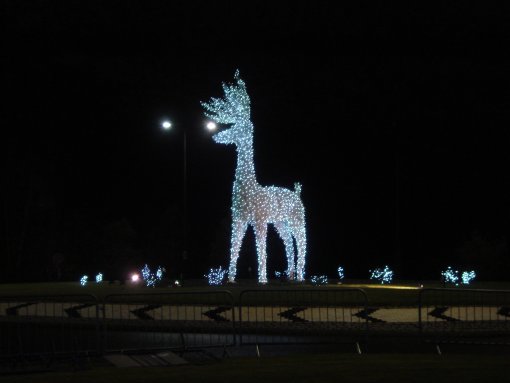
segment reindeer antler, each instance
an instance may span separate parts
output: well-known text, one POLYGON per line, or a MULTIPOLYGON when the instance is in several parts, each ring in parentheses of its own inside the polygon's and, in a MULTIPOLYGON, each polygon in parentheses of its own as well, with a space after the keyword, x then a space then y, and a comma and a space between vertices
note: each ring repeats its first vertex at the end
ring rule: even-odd
POLYGON ((236 70, 234 77, 237 83, 231 84, 222 83, 222 87, 224 92, 224 98, 211 98, 210 102, 201 102, 201 105, 209 112, 205 112, 206 116, 218 123, 231 124, 238 122, 245 119, 249 119, 250 115, 250 100, 246 90, 246 86, 244 82, 240 77, 239 70, 236 70))

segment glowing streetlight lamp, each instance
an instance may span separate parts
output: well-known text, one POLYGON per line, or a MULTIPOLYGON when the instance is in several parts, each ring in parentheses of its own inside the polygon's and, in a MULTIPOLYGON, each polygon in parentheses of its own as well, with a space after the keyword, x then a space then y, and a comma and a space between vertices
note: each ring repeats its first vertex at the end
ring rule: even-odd
POLYGON ((140 282, 139 281, 139 275, 137 273, 133 273, 131 276, 131 282, 136 283, 140 282))
POLYGON ((163 123, 161 124, 163 129, 168 130, 170 129, 172 125, 171 122, 167 121, 163 121, 165 122, 161 122, 163 123))
POLYGON ((213 121, 209 121, 206 125, 206 127, 209 131, 213 131, 217 129, 217 125, 213 121))

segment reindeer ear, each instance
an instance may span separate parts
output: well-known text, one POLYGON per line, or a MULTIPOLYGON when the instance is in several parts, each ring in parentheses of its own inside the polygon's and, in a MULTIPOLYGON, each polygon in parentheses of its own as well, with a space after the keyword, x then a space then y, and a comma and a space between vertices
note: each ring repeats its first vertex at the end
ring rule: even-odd
POLYGON ((234 76, 234 79, 237 81, 241 80, 240 79, 240 74, 239 69, 236 69, 234 76))

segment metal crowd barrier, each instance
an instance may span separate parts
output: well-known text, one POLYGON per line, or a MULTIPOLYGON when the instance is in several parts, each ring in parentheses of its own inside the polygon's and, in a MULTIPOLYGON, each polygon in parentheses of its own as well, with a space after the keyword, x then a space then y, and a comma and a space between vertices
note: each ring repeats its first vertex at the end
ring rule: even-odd
POLYGON ((494 344, 510 344, 510 291, 500 290, 458 289, 446 289, 423 289, 419 295, 419 327, 421 338, 425 341, 439 343, 471 343, 494 344))
POLYGON ((45 360, 48 365, 57 358, 72 357, 97 353, 99 349, 99 329, 98 300, 94 295, 60 295, 56 296, 26 296, 18 297, 4 296, 0 297, 0 360, 11 359, 15 364, 35 358, 45 360))
MULTIPOLYGON (((17 361, 39 358, 49 363, 56 358, 117 352, 199 348, 234 346, 238 338, 240 344, 271 344, 338 343, 367 340, 369 329, 369 316, 368 299, 364 290, 344 288, 334 289, 317 287, 312 289, 262 289, 241 291, 237 306, 230 291, 206 291, 108 295, 101 303, 94 295, 23 296, 0 296, 0 361, 10 360, 17 361)), ((510 291, 463 289, 424 289, 419 294, 418 311, 420 336, 424 341, 439 342, 466 342, 510 344, 510 291)))
POLYGON ((231 346, 235 344, 234 312, 234 303, 232 295, 229 291, 199 291, 195 292, 178 292, 172 293, 109 295, 105 297, 102 307, 103 329, 103 350, 107 352, 168 349, 207 348, 205 347, 231 346))
POLYGON ((282 344, 305 343, 333 343, 366 340, 368 333, 368 322, 365 314, 368 304, 367 294, 362 289, 316 289, 301 289, 285 290, 281 289, 267 290, 246 290, 241 292, 238 312, 239 318, 237 324, 240 344, 282 344))

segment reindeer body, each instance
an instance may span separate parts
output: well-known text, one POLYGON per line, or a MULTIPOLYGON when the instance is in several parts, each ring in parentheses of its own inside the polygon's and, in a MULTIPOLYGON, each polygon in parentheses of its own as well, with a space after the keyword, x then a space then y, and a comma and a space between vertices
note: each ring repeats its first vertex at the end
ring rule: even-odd
POLYGON ((217 99, 213 98, 211 102, 201 104, 211 113, 205 113, 208 117, 219 123, 231 124, 231 127, 214 135, 213 139, 218 143, 235 145, 237 152, 237 163, 232 198, 232 229, 230 263, 228 276, 230 283, 235 281, 237 261, 243 238, 249 225, 253 227, 255 234, 258 258, 258 274, 260 283, 267 283, 266 254, 267 226, 272 223, 285 244, 287 260, 287 276, 291 279, 304 280, 304 271, 306 248, 306 236, 304 207, 300 198, 300 185, 297 183, 294 191, 280 187, 259 185, 256 179, 253 157, 253 126, 250 120, 249 100, 244 83, 236 72, 237 85, 222 85, 225 92, 225 99, 217 99), (295 262, 294 238, 297 246, 297 266, 295 262))

